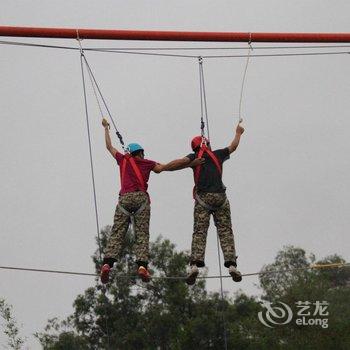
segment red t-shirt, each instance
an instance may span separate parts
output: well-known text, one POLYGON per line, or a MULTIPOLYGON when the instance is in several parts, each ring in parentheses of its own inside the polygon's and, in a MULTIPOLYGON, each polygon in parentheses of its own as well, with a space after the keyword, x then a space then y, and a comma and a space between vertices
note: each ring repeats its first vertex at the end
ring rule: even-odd
MULTIPOLYGON (((138 191, 143 191, 140 185, 136 175, 129 161, 128 160, 126 167, 123 182, 121 185, 121 189, 119 193, 121 195, 126 193, 138 191)), ((144 180, 145 186, 145 190, 147 191, 150 173, 157 164, 155 161, 134 157, 134 160, 141 173, 144 180)), ((115 157, 119 166, 121 166, 123 160, 125 156, 121 153, 117 152, 115 157)))

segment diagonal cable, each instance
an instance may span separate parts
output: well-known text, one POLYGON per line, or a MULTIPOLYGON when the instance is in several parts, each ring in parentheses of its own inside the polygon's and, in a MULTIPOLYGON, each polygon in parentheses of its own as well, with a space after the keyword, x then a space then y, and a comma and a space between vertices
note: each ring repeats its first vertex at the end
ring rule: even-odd
POLYGON ((97 200, 96 191, 95 177, 94 172, 94 168, 92 150, 92 146, 90 128, 88 109, 87 97, 86 92, 86 87, 84 70, 83 61, 83 54, 81 54, 80 57, 81 72, 84 98, 85 114, 87 133, 89 153, 90 163, 91 176, 92 180, 92 185, 94 204, 95 217, 97 234, 99 253, 99 257, 100 263, 102 260, 102 251, 100 235, 100 231, 99 220, 97 200))

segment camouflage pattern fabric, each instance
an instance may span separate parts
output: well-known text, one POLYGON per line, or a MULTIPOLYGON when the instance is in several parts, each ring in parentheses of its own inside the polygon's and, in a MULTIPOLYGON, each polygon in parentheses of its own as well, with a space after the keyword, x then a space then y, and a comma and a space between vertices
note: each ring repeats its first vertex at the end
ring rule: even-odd
POLYGON ((135 215, 135 241, 134 252, 136 256, 136 260, 139 262, 148 262, 149 256, 149 233, 150 211, 150 205, 148 195, 144 192, 139 191, 127 193, 119 197, 119 202, 116 208, 114 219, 114 224, 105 251, 105 259, 112 258, 117 260, 122 252, 124 240, 130 223, 130 217, 121 211, 120 206, 124 207, 129 213, 135 212, 142 206, 145 201, 147 201, 146 207, 140 212, 135 215))
POLYGON ((230 205, 225 193, 201 193, 197 195, 209 206, 218 208, 217 210, 211 211, 205 208, 196 201, 194 208, 194 230, 192 239, 191 260, 190 264, 200 267, 206 266, 204 262, 207 236, 207 234, 210 222, 210 216, 213 215, 215 224, 223 253, 226 267, 232 265, 236 265, 236 256, 234 239, 231 220, 230 205))

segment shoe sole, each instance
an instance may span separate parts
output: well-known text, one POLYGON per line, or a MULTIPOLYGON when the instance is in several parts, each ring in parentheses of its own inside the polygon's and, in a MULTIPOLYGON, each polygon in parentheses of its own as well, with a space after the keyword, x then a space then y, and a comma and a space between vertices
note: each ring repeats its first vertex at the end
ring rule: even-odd
POLYGON ((186 279, 186 283, 189 285, 194 285, 196 281, 197 275, 198 277, 199 272, 194 272, 190 274, 186 279))
POLYGON ((109 281, 109 270, 107 273, 107 271, 103 271, 105 272, 102 272, 100 277, 101 281, 103 284, 107 284, 109 281))
POLYGON ((138 275, 141 279, 142 281, 146 283, 150 282, 150 275, 146 275, 142 273, 138 273, 138 275))
POLYGON ((232 277, 233 281, 237 282, 241 282, 242 280, 242 275, 240 274, 234 273, 230 273, 231 277, 232 277))
POLYGON ((141 275, 139 275, 142 281, 146 283, 150 282, 150 277, 141 275))

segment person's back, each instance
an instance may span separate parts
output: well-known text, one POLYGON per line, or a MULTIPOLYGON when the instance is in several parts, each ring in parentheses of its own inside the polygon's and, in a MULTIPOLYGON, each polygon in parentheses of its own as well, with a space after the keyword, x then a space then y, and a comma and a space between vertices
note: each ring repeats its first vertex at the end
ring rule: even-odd
MULTIPOLYGON (((202 157, 205 161, 201 166, 198 180, 196 186, 197 193, 225 193, 226 188, 222 181, 222 170, 220 171, 215 163, 211 157, 207 153, 203 153, 202 157)), ((230 154, 228 148, 225 148, 216 150, 212 152, 217 159, 221 168, 223 168, 223 163, 230 158, 230 154)), ((186 157, 192 161, 198 157, 198 151, 188 154, 186 157)), ((196 167, 192 168, 195 175, 196 168, 196 167)))
POLYGON ((105 129, 105 135, 106 147, 118 164, 120 169, 121 186, 118 203, 115 210, 114 221, 104 254, 101 272, 101 279, 102 283, 108 283, 110 270, 118 259, 122 251, 124 239, 131 222, 135 237, 135 248, 136 262, 138 266, 138 273, 144 282, 149 282, 150 276, 147 268, 149 257, 149 233, 150 211, 150 199, 147 191, 148 187, 148 182, 151 170, 159 174, 162 170, 162 165, 155 162, 144 158, 144 148, 135 142, 128 145, 128 153, 123 154, 113 147, 110 139, 108 122, 104 119, 102 123, 105 129))
POLYGON ((193 195, 195 200, 194 211, 194 223, 192 241, 190 264, 190 271, 186 280, 187 284, 194 285, 199 272, 198 268, 205 266, 205 253, 207 234, 210 221, 210 216, 213 215, 224 256, 224 265, 228 268, 233 280, 237 282, 241 281, 242 277, 240 272, 236 268, 236 255, 234 239, 231 220, 230 204, 226 196, 226 188, 222 181, 222 175, 223 163, 230 158, 230 154, 236 150, 240 142, 240 138, 244 131, 240 121, 236 129, 236 133, 235 137, 228 147, 212 151, 211 150, 209 141, 203 136, 197 136, 192 139, 191 146, 193 152, 182 158, 174 161, 168 164, 168 170, 176 170, 181 169, 196 159, 204 158, 204 163, 201 163, 193 168, 195 185, 193 195))
POLYGON ((130 161, 131 160, 129 155, 124 155, 118 152, 117 151, 115 158, 120 168, 121 177, 122 179, 121 184, 121 188, 119 194, 122 195, 126 193, 138 191, 142 191, 147 192, 148 188, 148 183, 151 171, 154 169, 157 164, 156 161, 145 159, 141 152, 139 156, 133 156, 133 161, 137 167, 135 169, 130 161), (137 171, 139 170, 142 180, 139 177, 137 171))

